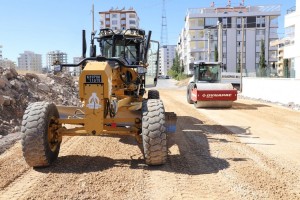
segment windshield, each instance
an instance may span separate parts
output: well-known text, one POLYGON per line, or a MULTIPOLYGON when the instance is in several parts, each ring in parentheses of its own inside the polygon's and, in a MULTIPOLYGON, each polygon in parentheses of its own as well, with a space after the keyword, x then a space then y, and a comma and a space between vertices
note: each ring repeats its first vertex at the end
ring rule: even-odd
POLYGON ((199 65, 197 72, 197 79, 198 81, 202 81, 215 82, 220 81, 221 77, 220 69, 220 65, 199 65))
POLYGON ((126 65, 134 65, 138 64, 139 59, 139 55, 137 54, 140 43, 136 40, 129 39, 125 39, 116 37, 114 40, 111 38, 102 38, 100 42, 101 48, 102 56, 109 58, 113 57, 118 58, 123 61, 126 65))

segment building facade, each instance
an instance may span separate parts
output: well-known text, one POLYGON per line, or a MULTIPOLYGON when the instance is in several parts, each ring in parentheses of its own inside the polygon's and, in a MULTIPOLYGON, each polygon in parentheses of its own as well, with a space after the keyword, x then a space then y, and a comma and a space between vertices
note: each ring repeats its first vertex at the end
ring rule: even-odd
POLYGON ((243 72, 256 74, 259 64, 259 60, 261 52, 261 41, 263 40, 265 44, 265 59, 267 66, 272 67, 277 60, 277 47, 270 46, 270 42, 278 39, 277 31, 278 25, 278 18, 280 15, 280 5, 259 6, 246 6, 242 5, 232 8, 230 4, 225 7, 215 7, 188 9, 185 19, 185 24, 180 34, 177 47, 180 58, 185 68, 185 74, 193 74, 193 70, 190 64, 195 60, 212 61, 222 61, 226 66, 228 72, 239 72, 242 61, 243 72), (244 37, 242 36, 244 30, 244 37), (244 29, 242 25, 244 23, 244 29), (218 54, 215 53, 217 50, 218 54))
MULTIPOLYGON (((69 70, 71 70, 73 75, 75 76, 79 76, 81 72, 81 66, 77 66, 79 67, 71 67, 73 68, 69 70)), ((83 58, 81 57, 73 57, 73 63, 76 64, 80 62, 83 58)))
POLYGON ((41 72, 42 70, 42 55, 40 54, 35 54, 34 52, 28 51, 24 51, 24 53, 21 53, 19 57, 18 58, 18 68, 21 70, 36 72, 41 72))
POLYGON ((168 71, 169 70, 170 70, 173 65, 173 61, 175 57, 176 51, 176 45, 163 45, 159 50, 159 75, 163 75, 163 76, 167 75, 168 71))
POLYGON ((47 53, 46 58, 47 66, 48 70, 52 71, 54 70, 53 65, 54 63, 58 61, 61 64, 66 64, 67 62, 67 53, 62 52, 58 50, 54 51, 51 51, 47 53))
POLYGON ((300 50, 299 52, 300 46, 300 1, 296 1, 296 7, 294 7, 288 10, 286 15, 285 16, 285 20, 284 24, 285 28, 285 41, 286 41, 284 45, 284 59, 283 70, 286 76, 286 77, 295 78, 300 78, 300 50))
POLYGON ((117 8, 113 9, 113 8, 108 11, 105 11, 99 12, 100 16, 100 28, 109 28, 113 30, 124 30, 132 28, 139 28, 139 18, 136 12, 133 8, 125 9, 126 8, 120 9, 117 8))

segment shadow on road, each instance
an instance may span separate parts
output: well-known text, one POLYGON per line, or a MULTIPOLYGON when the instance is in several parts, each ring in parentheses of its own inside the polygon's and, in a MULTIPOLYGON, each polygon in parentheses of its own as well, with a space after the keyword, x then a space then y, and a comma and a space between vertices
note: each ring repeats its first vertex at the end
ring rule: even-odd
POLYGON ((236 110, 256 110, 261 107, 270 107, 270 106, 263 104, 245 104, 241 103, 233 102, 233 104, 232 108, 229 109, 236 110))
MULTIPOLYGON (((45 168, 37 168, 37 170, 43 173, 84 173, 102 171, 115 167, 122 167, 136 169, 151 170, 149 171, 157 170, 183 174, 194 175, 217 173, 221 170, 230 167, 228 161, 219 157, 216 148, 212 151, 210 148, 210 144, 217 142, 222 142, 226 143, 230 142, 225 139, 215 138, 216 134, 233 134, 222 126, 216 125, 207 125, 198 119, 188 116, 178 116, 177 127, 176 133, 168 136, 169 155, 166 164, 161 166, 147 166, 144 161, 142 154, 138 155, 138 158, 124 159, 116 159, 98 156, 75 155, 71 155, 59 157, 53 164, 52 166, 45 168)), ((121 137, 120 141, 127 144, 132 145, 135 143, 134 138, 121 137)), ((230 158, 234 161, 244 161, 246 158, 230 158)))

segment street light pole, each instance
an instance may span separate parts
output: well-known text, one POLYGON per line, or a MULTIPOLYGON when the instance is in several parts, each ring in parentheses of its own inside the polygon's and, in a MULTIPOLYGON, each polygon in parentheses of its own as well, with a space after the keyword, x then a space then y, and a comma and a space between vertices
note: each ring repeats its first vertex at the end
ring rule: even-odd
POLYGON ((244 42, 244 19, 242 16, 242 34, 241 49, 241 57, 240 61, 241 59, 240 68, 240 77, 241 75, 240 80, 240 92, 242 92, 242 85, 243 87, 242 81, 243 77, 242 79, 243 75, 243 58, 244 42))

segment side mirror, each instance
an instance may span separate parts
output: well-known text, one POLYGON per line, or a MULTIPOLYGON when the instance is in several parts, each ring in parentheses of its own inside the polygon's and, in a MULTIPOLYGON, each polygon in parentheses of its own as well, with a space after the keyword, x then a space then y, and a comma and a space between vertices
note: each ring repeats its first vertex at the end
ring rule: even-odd
POLYGON ((61 65, 55 65, 53 66, 54 72, 55 73, 57 73, 62 71, 62 69, 61 65))

